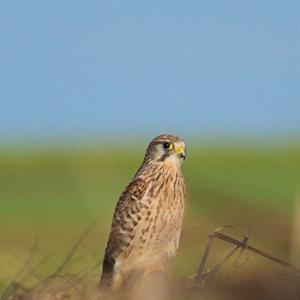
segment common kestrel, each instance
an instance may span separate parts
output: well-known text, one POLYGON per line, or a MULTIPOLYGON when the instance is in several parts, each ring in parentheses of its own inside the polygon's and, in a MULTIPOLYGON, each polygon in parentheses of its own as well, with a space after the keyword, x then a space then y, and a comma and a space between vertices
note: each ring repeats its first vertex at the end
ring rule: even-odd
POLYGON ((181 163, 185 158, 185 143, 179 138, 172 135, 164 134, 153 139, 148 146, 143 162, 134 177, 122 193, 116 205, 108 241, 106 246, 100 286, 120 286, 129 275, 137 272, 146 274, 153 271, 164 271, 168 265, 168 261, 174 256, 178 247, 182 230, 185 201, 186 188, 181 170, 181 163))

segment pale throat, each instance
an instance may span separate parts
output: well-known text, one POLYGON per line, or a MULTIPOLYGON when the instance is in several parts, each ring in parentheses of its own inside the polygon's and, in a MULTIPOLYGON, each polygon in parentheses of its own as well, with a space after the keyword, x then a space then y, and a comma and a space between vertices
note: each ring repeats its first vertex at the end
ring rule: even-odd
POLYGON ((169 168, 174 169, 172 170, 180 171, 181 167, 181 163, 182 163, 181 159, 175 154, 172 154, 174 155, 171 155, 165 159, 163 163, 169 168))

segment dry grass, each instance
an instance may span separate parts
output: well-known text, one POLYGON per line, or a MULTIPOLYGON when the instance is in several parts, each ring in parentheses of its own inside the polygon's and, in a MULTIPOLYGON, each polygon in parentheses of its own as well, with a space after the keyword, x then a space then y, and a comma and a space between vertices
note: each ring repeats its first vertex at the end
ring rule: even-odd
POLYGON ((52 274, 39 279, 35 284, 29 287, 25 287, 22 282, 28 273, 35 275, 36 269, 31 267, 31 262, 36 252, 37 244, 36 242, 28 257, 14 278, 1 295, 0 300, 53 300, 68 299, 77 300, 128 299, 132 300, 141 299, 156 299, 160 300, 171 299, 210 299, 214 300, 241 299, 286 299, 300 299, 300 268, 271 254, 256 248, 248 244, 248 238, 246 234, 240 241, 221 232, 223 227, 209 234, 206 248, 200 261, 197 274, 179 280, 166 273, 155 273, 145 277, 135 277, 122 289, 117 291, 99 290, 97 283, 99 278, 100 261, 91 266, 87 266, 76 274, 68 274, 64 272, 68 265, 72 263, 75 253, 81 244, 91 231, 91 226, 77 240, 65 258, 52 274), (242 271, 244 265, 248 263, 249 250, 254 253, 282 267, 281 272, 257 271, 251 273, 242 271), (208 259, 211 254, 213 244, 217 239, 231 245, 232 249, 214 266, 208 266, 208 259), (226 273, 222 274, 224 267, 229 269, 226 273))

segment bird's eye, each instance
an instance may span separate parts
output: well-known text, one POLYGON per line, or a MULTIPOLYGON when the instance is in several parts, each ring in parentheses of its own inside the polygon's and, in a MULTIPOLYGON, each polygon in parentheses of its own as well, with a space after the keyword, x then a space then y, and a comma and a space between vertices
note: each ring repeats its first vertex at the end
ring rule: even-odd
POLYGON ((163 143, 163 147, 166 149, 171 149, 172 148, 172 144, 171 144, 167 142, 165 143, 163 143))

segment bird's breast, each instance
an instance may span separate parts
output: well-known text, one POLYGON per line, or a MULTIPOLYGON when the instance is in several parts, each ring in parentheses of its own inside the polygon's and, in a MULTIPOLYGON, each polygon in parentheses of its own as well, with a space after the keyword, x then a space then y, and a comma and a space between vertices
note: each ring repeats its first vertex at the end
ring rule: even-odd
POLYGON ((185 202, 185 189, 183 179, 180 173, 171 173, 168 172, 161 174, 157 180, 153 180, 147 196, 144 200, 147 205, 147 209, 144 210, 142 218, 142 224, 140 234, 140 240, 146 240, 146 245, 151 248, 151 247, 158 248, 171 242, 175 239, 177 240, 181 233, 185 202))
POLYGON ((118 260, 125 263, 124 268, 130 267, 131 268, 143 266, 145 264, 154 264, 163 257, 169 257, 174 255, 178 247, 182 228, 183 220, 185 197, 185 185, 181 173, 168 170, 161 172, 152 172, 153 175, 149 182, 145 195, 140 199, 131 199, 138 208, 137 211, 130 210, 130 214, 128 217, 134 224, 133 230, 129 233, 130 237, 126 250, 118 260))

